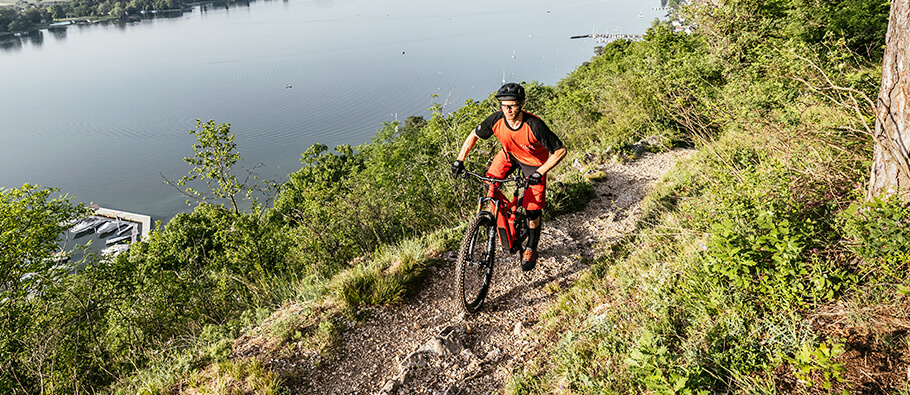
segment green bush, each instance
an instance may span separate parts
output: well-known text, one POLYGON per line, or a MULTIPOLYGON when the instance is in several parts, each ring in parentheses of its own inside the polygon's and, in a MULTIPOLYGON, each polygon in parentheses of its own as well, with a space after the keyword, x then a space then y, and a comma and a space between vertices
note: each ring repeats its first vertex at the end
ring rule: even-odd
POLYGON ((870 281, 893 282, 904 282, 907 278, 907 266, 910 261, 910 226, 906 226, 910 220, 910 207, 896 196, 882 198, 876 197, 868 202, 853 203, 840 217, 840 222, 850 250, 863 259, 862 268, 864 272, 875 275, 870 281))

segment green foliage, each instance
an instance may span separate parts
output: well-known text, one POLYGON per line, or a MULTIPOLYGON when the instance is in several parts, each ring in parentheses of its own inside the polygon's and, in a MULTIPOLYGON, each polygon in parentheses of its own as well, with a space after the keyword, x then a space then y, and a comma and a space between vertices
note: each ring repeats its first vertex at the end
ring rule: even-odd
MULTIPOLYGON (((614 393, 774 392, 770 369, 783 358, 798 377, 827 388, 845 376, 837 357, 845 350, 832 342, 814 346, 812 327, 797 313, 840 297, 850 286, 905 281, 908 240, 903 224, 908 208, 886 199, 845 210, 848 192, 866 175, 871 117, 852 101, 874 95, 880 70, 876 63, 887 19, 886 4, 870 0, 824 2, 741 0, 693 5, 686 14, 698 28, 695 34, 675 34, 667 23, 655 23, 642 41, 614 41, 554 87, 528 82, 528 110, 544 118, 574 152, 604 152, 656 135, 670 146, 698 145, 702 152, 648 198, 646 219, 635 235, 614 246, 559 299, 548 316, 547 335, 560 338, 549 363, 531 364, 508 384, 509 393, 575 392, 614 393), (857 271, 846 263, 841 241, 864 260, 857 271)), ((254 198, 275 185, 235 174, 240 160, 229 125, 197 121, 192 169, 176 186, 205 182, 208 190, 186 189, 187 195, 202 202, 191 212, 181 214, 115 260, 99 260, 89 255, 80 271, 70 275, 54 270, 49 260, 64 222, 79 215, 79 210, 33 186, 4 191, 0 203, 0 271, 4 326, 0 340, 0 393, 73 393, 110 391, 114 393, 165 392, 184 384, 201 391, 229 391, 229 383, 252 382, 259 393, 275 392, 279 381, 254 362, 228 361, 231 341, 245 327, 263 322, 274 307, 290 301, 333 299, 338 306, 388 305, 402 302, 425 268, 461 237, 456 227, 473 208, 474 186, 451 179, 447 168, 468 132, 496 107, 490 97, 447 114, 441 105, 433 106, 433 118, 410 117, 403 123, 384 123, 371 143, 355 147, 315 145, 302 154, 302 166, 283 187, 272 210, 254 198)), ((342 330, 334 314, 314 309, 274 322, 272 336, 326 352, 342 330)), ((592 197, 593 187, 578 172, 557 173, 550 189, 548 216, 576 210, 592 197)), ((116 11, 117 5, 81 0, 55 4, 46 10, 57 17, 116 11)), ((44 8, 21 11, 0 8, 0 31, 31 27, 44 8)), ((483 140, 467 160, 469 168, 481 170, 499 146, 483 140)), ((180 5, 159 0, 119 4, 124 13, 180 5)))
MULTIPOLYGON (((191 361, 181 365, 184 372, 201 362, 223 359, 229 350, 230 341, 244 322, 245 311, 281 302, 283 278, 292 278, 295 268, 286 264, 290 243, 279 227, 262 219, 261 208, 254 203, 249 213, 201 203, 192 213, 178 214, 167 227, 153 232, 148 240, 134 244, 130 252, 113 259, 100 259, 89 253, 74 273, 55 267, 50 255, 71 220, 87 214, 84 209, 68 204, 68 198, 49 199, 52 192, 27 185, 17 190, 4 190, 1 208, 3 237, 12 239, 1 240, 4 275, 8 279, 3 288, 3 330, 0 339, 5 365, 0 365, 0 389, 6 393, 70 393, 102 388, 161 357, 159 350, 191 361), (182 353, 197 346, 204 351, 182 353), (218 339, 208 339, 218 332, 218 339)), ((196 176, 214 180, 213 189, 224 191, 239 185, 230 175, 230 167, 239 160, 226 127, 217 130, 210 122, 197 149, 196 176)), ((180 369, 167 371, 179 375, 180 369)))
POLYGON ((659 344, 658 338, 646 329, 641 335, 635 348, 632 349, 625 363, 629 366, 629 371, 635 375, 640 383, 648 390, 660 394, 710 394, 708 390, 694 390, 693 382, 697 381, 698 376, 697 372, 694 374, 676 365, 674 354, 669 352, 668 348, 664 345, 659 344))
POLYGON ((556 96, 548 101, 545 115, 554 130, 566 131, 565 142, 571 147, 595 144, 608 147, 620 147, 653 135, 662 136, 674 144, 689 144, 691 137, 686 135, 686 130, 703 134, 713 134, 716 127, 709 122, 708 111, 709 100, 716 95, 717 85, 724 83, 720 70, 707 54, 707 48, 700 36, 675 34, 663 25, 648 29, 644 42, 617 40, 604 47, 602 54, 592 59, 557 85, 556 96))
POLYGON ((447 116, 439 113, 442 109, 438 107, 432 119, 426 121, 410 118, 405 128, 393 123, 383 125, 371 143, 356 147, 340 146, 330 153, 327 146, 317 144, 303 153, 303 168, 293 173, 277 199, 275 209, 296 235, 298 247, 310 270, 328 275, 344 268, 349 260, 371 253, 384 244, 390 244, 462 219, 462 203, 466 195, 453 186, 453 181, 447 172, 449 163, 459 148, 464 135, 487 115, 480 103, 469 102, 457 112, 447 116))
POLYGON ((243 311, 260 303, 273 303, 270 290, 259 284, 289 269, 283 265, 288 244, 276 226, 269 226, 255 216, 244 214, 238 217, 216 207, 202 204, 191 213, 178 214, 166 228, 153 233, 148 241, 135 245, 128 262, 133 271, 128 284, 137 297, 123 313, 125 336, 142 338, 149 345, 177 335, 189 328, 209 322, 222 322, 236 319, 243 311))
POLYGON ((845 369, 844 364, 836 361, 837 357, 844 352, 844 345, 840 343, 822 342, 817 346, 805 344, 797 350, 793 357, 784 356, 783 359, 790 365, 794 375, 799 381, 808 387, 817 385, 826 390, 831 390, 834 381, 843 382, 841 374, 845 369), (816 383, 813 378, 821 376, 816 383))
POLYGON ((712 236, 708 239, 707 271, 715 276, 708 277, 717 282, 719 286, 729 286, 735 289, 761 294, 761 298, 782 293, 781 297, 787 300, 799 299, 807 291, 799 280, 808 273, 797 259, 803 250, 802 235, 794 232, 788 220, 778 218, 772 210, 761 213, 747 224, 748 231, 737 231, 732 221, 727 220, 722 223, 715 223, 712 229, 712 236))
POLYGON ((67 343, 71 336, 78 338, 93 317, 92 306, 79 306, 69 303, 54 304, 54 297, 63 296, 63 300, 69 299, 68 295, 60 295, 60 284, 69 281, 66 270, 58 266, 52 259, 52 253, 59 249, 58 242, 72 221, 85 215, 87 210, 69 202, 70 197, 51 197, 57 191, 27 184, 20 187, 0 190, 0 287, 0 376, 0 393, 33 393, 48 389, 61 390, 58 382, 51 376, 61 373, 47 368, 47 361, 57 361, 65 369, 83 371, 83 366, 96 364, 97 360, 83 358, 94 353, 92 345, 83 342, 73 345, 67 343), (64 323, 72 318, 74 330, 62 333, 64 323), (50 308, 56 314, 42 314, 50 308), (46 376, 34 374, 39 372, 46 376))
MULTIPOLYGON (((777 355, 797 352, 816 337, 803 312, 841 297, 855 285, 883 280, 887 275, 868 276, 848 264, 841 245, 845 235, 857 252, 866 241, 860 235, 879 223, 875 214, 854 217, 853 210, 836 219, 849 203, 849 192, 866 177, 869 139, 862 134, 872 119, 864 105, 852 105, 875 93, 878 70, 863 54, 850 53, 855 44, 833 32, 835 14, 825 11, 842 3, 736 1, 693 4, 688 12, 698 32, 679 36, 656 23, 643 42, 615 42, 559 84, 545 115, 572 132, 569 141, 582 146, 618 148, 651 134, 665 137, 675 145, 697 144, 700 150, 693 160, 674 170, 646 200, 646 216, 635 235, 615 246, 547 312, 548 337, 559 336, 548 371, 519 374, 515 383, 537 383, 534 392, 624 393, 642 391, 659 393, 708 391, 713 392, 776 393, 772 370, 780 361, 777 355), (806 25, 805 19, 826 23, 806 25)), ((815 382, 836 382, 837 365, 831 348, 808 350, 820 356, 806 363, 815 382)), ((903 266, 882 267, 880 258, 870 258, 862 270, 901 273, 903 266)), ((867 7, 856 20, 879 20, 887 14, 877 7, 867 7)), ((897 221, 881 227, 882 234, 899 233, 897 221)), ((895 206, 886 216, 902 217, 895 206)), ((868 244, 870 253, 881 245, 868 244)))
POLYGON ((204 371, 190 374, 186 379, 185 383, 188 390, 192 392, 222 394, 251 393, 267 395, 275 395, 280 393, 279 388, 280 381, 277 373, 266 369, 260 361, 253 359, 239 359, 220 362, 213 365, 204 371))
POLYGON ((546 392, 546 388, 538 377, 535 377, 540 374, 540 367, 533 361, 530 363, 525 365, 522 372, 519 372, 519 375, 512 376, 505 386, 504 393, 508 395, 533 394, 546 392))
POLYGON ((785 34, 809 43, 816 43, 835 38, 843 38, 847 40, 848 47, 868 59, 877 60, 882 58, 888 19, 890 2, 878 0, 848 0, 825 2, 813 2, 804 0, 792 2, 788 11, 789 17, 782 30, 785 34))
POLYGON ((827 229, 832 224, 823 222, 828 216, 824 210, 817 212, 806 209, 805 203, 795 199, 781 167, 753 152, 735 159, 736 166, 742 166, 736 177, 728 179, 729 185, 718 184, 719 190, 712 194, 718 199, 710 203, 711 212, 700 214, 710 226, 710 235, 706 242, 704 261, 705 279, 720 287, 743 293, 749 299, 761 300, 769 309, 803 306, 803 303, 828 301, 842 289, 845 276, 843 269, 829 267, 806 252, 819 245, 820 228, 827 229), (753 185, 754 189, 736 191, 734 183, 753 185))
POLYGON ((357 250, 357 240, 350 225, 350 217, 343 214, 340 199, 351 192, 352 187, 350 180, 362 170, 363 162, 361 155, 355 154, 351 146, 341 146, 336 148, 337 155, 329 153, 326 146, 317 143, 302 154, 304 167, 290 175, 290 179, 284 186, 275 203, 275 211, 297 226, 298 242, 310 266, 332 266, 355 255, 357 250))
POLYGON ((282 345, 289 353, 299 348, 310 350, 320 354, 327 353, 335 344, 341 332, 341 327, 336 322, 340 314, 334 310, 328 310, 321 308, 313 308, 307 304, 301 309, 285 309, 279 312, 283 314, 274 319, 268 326, 265 336, 278 344, 282 345))
POLYGON ((365 305, 393 305, 402 303, 411 286, 421 275, 426 268, 437 263, 436 255, 449 248, 453 248, 460 240, 462 233, 458 232, 459 228, 451 228, 431 233, 424 237, 407 240, 401 243, 383 248, 377 252, 371 261, 361 263, 336 275, 331 285, 339 299, 349 307, 365 305))
POLYGON ((0 190, 0 300, 8 300, 24 298, 30 293, 40 292, 43 286, 61 273, 51 271, 55 264, 51 258, 51 254, 59 249, 57 243, 72 221, 86 214, 86 210, 72 204, 67 196, 51 198, 56 189, 43 189, 39 186, 26 184, 21 187, 0 190))
POLYGON ((47 4, 37 1, 22 8, 18 7, 0 7, 0 33, 27 31, 40 26, 45 21, 59 20, 70 18, 81 18, 92 17, 96 18, 120 17, 139 14, 139 11, 186 9, 186 2, 182 0, 132 0, 128 2, 116 2, 108 0, 74 0, 47 4))
POLYGON ((188 175, 183 177, 175 183, 166 179, 166 183, 170 184, 177 188, 190 185, 195 181, 202 181, 206 184, 208 191, 202 192, 190 186, 182 192, 190 198, 200 203, 215 204, 226 199, 230 202, 232 211, 236 216, 240 216, 241 210, 238 194, 246 199, 254 210, 259 210, 258 196, 254 196, 255 191, 267 194, 277 186, 270 182, 264 181, 264 187, 259 185, 258 177, 251 172, 243 181, 238 180, 234 167, 242 159, 236 148, 234 141, 234 135, 230 133, 230 125, 226 123, 217 126, 213 120, 203 123, 197 119, 197 128, 189 133, 195 134, 198 144, 193 145, 194 156, 183 160, 193 166, 188 175))
POLYGON ((871 201, 854 203, 839 217, 844 234, 847 238, 849 248, 860 257, 864 258, 863 269, 875 275, 878 281, 889 282, 894 281, 901 282, 907 278, 907 262, 910 262, 910 231, 906 225, 910 217, 910 208, 896 196, 884 197, 874 197, 871 201))

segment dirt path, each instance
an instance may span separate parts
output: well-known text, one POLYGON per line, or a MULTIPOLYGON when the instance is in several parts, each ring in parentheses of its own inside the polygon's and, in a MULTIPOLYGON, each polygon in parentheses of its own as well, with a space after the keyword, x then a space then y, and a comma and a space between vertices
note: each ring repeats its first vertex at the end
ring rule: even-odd
POLYGON ((692 150, 676 150, 669 152, 647 155, 629 164, 607 163, 600 166, 608 178, 596 184, 596 196, 582 212, 565 215, 544 224, 537 268, 527 274, 520 271, 516 255, 497 257, 492 288, 480 313, 460 318, 450 296, 453 292, 454 262, 432 269, 421 288, 406 305, 387 308, 374 308, 367 311, 368 317, 345 331, 333 358, 291 384, 296 394, 484 394, 500 392, 511 372, 521 368, 526 359, 546 346, 534 343, 527 335, 557 297, 548 290, 569 288, 598 254, 599 247, 614 243, 633 230, 640 215, 642 200, 647 190, 681 158, 692 154, 692 150), (441 342, 434 340, 451 331, 452 335, 441 342))

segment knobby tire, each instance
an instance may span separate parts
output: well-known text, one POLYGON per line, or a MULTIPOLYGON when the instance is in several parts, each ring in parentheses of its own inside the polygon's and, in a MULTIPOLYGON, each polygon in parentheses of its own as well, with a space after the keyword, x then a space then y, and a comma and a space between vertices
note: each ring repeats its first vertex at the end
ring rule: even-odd
POLYGON ((495 257, 496 225, 491 215, 487 213, 481 213, 471 221, 468 227, 460 247, 456 267, 457 284, 456 289, 456 303, 463 312, 470 314, 477 312, 481 307, 490 287, 495 257))

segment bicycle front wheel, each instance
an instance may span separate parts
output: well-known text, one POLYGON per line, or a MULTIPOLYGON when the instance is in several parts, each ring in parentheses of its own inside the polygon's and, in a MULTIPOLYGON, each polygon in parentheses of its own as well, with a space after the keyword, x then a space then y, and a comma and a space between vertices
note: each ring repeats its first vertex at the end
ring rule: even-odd
POLYGON ((479 310, 486 296, 490 286, 495 256, 495 235, 496 225, 489 213, 482 213, 473 219, 468 227, 460 247, 456 267, 457 284, 456 289, 456 303, 463 312, 470 314, 479 310))

